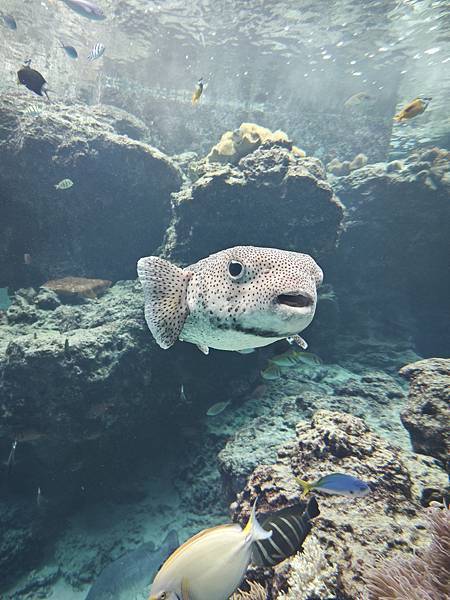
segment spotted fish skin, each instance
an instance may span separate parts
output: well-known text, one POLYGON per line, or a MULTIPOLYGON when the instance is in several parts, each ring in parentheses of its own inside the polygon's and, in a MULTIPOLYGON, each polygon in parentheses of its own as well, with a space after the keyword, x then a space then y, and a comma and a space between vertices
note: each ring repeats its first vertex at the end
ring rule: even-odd
POLYGON ((196 344, 205 352, 210 348, 238 351, 268 345, 274 342, 294 335, 306 328, 314 317, 317 300, 317 288, 323 280, 322 270, 309 255, 276 249, 247 246, 239 246, 218 252, 183 269, 157 257, 141 258, 138 263, 138 273, 144 292, 146 321, 158 344, 164 348, 170 347, 177 339, 196 344))

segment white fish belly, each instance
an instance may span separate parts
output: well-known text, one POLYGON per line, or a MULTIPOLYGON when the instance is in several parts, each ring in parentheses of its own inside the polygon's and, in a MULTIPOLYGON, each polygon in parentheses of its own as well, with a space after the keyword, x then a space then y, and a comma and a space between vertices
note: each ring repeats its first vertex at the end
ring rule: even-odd
POLYGON ((186 546, 171 563, 170 558, 167 566, 161 569, 154 581, 155 590, 171 589, 181 594, 181 583, 186 579, 189 600, 227 600, 238 587, 243 579, 251 558, 251 544, 245 541, 245 536, 239 526, 220 527, 190 544, 186 542, 186 546))
POLYGON ((274 338, 261 337, 230 329, 221 330, 211 328, 208 324, 189 316, 183 328, 179 340, 195 344, 207 346, 213 349, 234 351, 243 350, 250 348, 262 347, 283 339, 283 337, 272 337, 274 338))

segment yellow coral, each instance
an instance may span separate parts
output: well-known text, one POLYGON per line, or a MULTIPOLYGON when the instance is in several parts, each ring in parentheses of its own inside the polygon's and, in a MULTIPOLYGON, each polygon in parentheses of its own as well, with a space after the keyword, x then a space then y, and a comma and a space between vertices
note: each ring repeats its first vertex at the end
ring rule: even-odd
MULTIPOLYGON (((224 163, 229 162, 235 164, 244 156, 252 152, 263 143, 268 142, 276 143, 281 142, 289 143, 289 139, 286 133, 280 130, 277 130, 273 132, 269 129, 258 125, 254 123, 242 123, 237 130, 225 132, 218 143, 212 149, 207 157, 208 161, 224 163)), ((298 147, 293 153, 302 156, 302 152, 298 147)))
POLYGON ((306 157, 306 152, 302 149, 294 145, 293 144, 291 151, 295 156, 298 156, 302 158, 306 157))

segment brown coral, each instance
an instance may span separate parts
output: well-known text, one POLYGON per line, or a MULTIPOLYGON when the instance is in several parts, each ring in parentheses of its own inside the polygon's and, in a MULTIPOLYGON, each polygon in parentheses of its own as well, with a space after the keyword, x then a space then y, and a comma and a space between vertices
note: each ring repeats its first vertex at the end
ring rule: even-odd
POLYGON ((450 511, 445 506, 442 510, 434 509, 426 517, 432 540, 429 546, 422 555, 408 558, 397 557, 390 560, 381 562, 379 566, 369 571, 366 593, 367 600, 442 600, 450 598, 450 511))
POLYGON ((112 282, 108 280, 98 279, 93 279, 78 277, 65 277, 61 279, 50 280, 43 284, 42 286, 55 292, 60 298, 87 298, 94 299, 98 297, 107 289, 111 286, 112 282))

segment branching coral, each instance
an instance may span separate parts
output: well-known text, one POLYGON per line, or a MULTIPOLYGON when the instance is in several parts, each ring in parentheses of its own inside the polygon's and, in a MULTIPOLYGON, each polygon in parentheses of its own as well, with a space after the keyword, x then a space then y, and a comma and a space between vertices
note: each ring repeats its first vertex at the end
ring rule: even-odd
POLYGON ((369 572, 367 580, 366 595, 366 600, 442 600, 450 597, 450 510, 445 506, 443 509, 435 509, 426 517, 432 540, 429 546, 421 556, 415 556, 411 558, 396 558, 389 561, 385 561, 369 572))
POLYGON ((278 600, 307 600, 311 597, 327 598, 333 595, 336 585, 336 570, 330 566, 325 556, 324 552, 317 539, 313 537, 309 537, 303 547, 303 552, 296 555, 291 562, 291 572, 288 581, 289 590, 285 593, 283 592, 278 595, 278 600))
POLYGON ((267 590, 260 584, 256 582, 249 582, 250 591, 246 592, 240 590, 233 595, 230 600, 267 600, 267 590))

